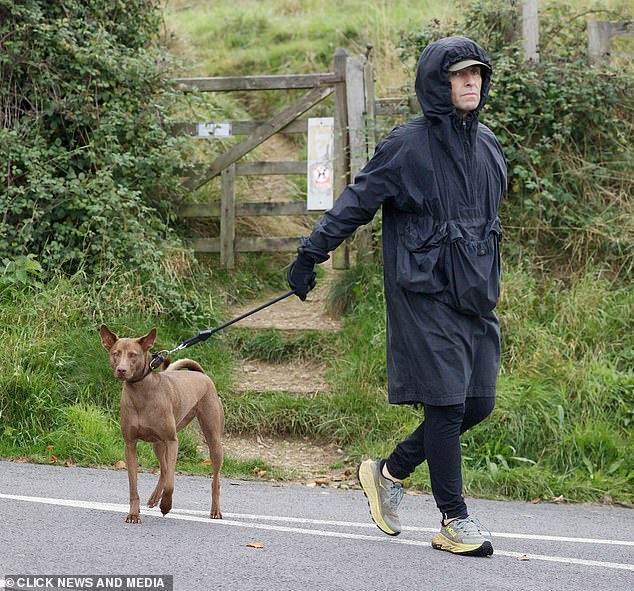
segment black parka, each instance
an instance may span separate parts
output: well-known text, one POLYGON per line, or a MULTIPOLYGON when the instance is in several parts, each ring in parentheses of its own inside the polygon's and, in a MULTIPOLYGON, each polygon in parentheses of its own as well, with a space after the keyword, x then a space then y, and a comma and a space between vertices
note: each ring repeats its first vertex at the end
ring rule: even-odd
POLYGON ((449 37, 430 44, 420 56, 415 87, 424 115, 395 129, 378 146, 373 157, 319 221, 310 236, 303 240, 299 250, 317 262, 326 260, 329 253, 360 226, 368 223, 382 207, 384 278, 387 314, 387 361, 389 401, 393 403, 424 403, 442 405, 461 403, 468 396, 494 396, 500 355, 499 323, 493 310, 500 294, 500 226, 498 204, 506 188, 506 163, 498 141, 490 130, 478 121, 478 114, 487 100, 492 70, 482 67, 481 101, 477 109, 463 119, 452 105, 448 66, 468 58, 491 65, 487 53, 472 40, 462 37, 449 37))

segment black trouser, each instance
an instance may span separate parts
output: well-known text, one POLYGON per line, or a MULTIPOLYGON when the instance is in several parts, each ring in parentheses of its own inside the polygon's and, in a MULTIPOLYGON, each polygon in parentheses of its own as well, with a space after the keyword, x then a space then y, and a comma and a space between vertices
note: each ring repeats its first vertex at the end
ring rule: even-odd
POLYGON ((404 480, 423 462, 427 459, 430 475, 432 492, 438 507, 444 518, 467 517, 468 513, 462 494, 462 480, 460 435, 487 417, 492 411, 495 405, 495 397, 466 398, 466 403, 446 406, 424 405, 425 420, 410 436, 398 445, 386 461, 388 470, 393 477, 404 480))

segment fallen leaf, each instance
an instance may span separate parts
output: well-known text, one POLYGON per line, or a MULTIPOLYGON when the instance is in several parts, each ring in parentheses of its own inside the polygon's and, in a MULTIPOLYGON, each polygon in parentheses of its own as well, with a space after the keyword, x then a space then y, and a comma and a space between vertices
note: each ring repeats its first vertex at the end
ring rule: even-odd
POLYGON ((259 543, 250 543, 245 545, 248 547, 259 549, 263 549, 265 547, 263 543, 259 543))
POLYGON ((58 461, 58 460, 57 456, 53 455, 51 455, 50 458, 50 462, 53 463, 57 463, 58 461))
POLYGON ((551 502, 557 504, 564 501, 564 495, 560 495, 557 497, 553 498, 551 502))
POLYGON ((206 465, 204 466, 212 465, 212 463, 211 459, 206 459, 201 462, 201 465, 206 465))
POLYGON ((330 484, 330 480, 326 478, 317 478, 319 479, 315 479, 315 485, 320 486, 326 486, 330 484))
POLYGON ((530 501, 532 505, 533 504, 538 504, 542 501, 541 500, 540 498, 535 498, 530 501))
POLYGON ((15 460, 15 463, 30 463, 31 461, 30 459, 26 458, 20 458, 15 460))
POLYGON ((260 468, 256 466, 253 471, 256 477, 260 478, 266 475, 267 471, 260 468))
POLYGON ((126 463, 123 461, 121 460, 115 463, 114 467, 117 470, 121 470, 126 468, 126 463))
POLYGON ((530 560, 528 556, 524 554, 522 555, 518 555, 516 558, 516 560, 521 561, 526 561, 530 560))

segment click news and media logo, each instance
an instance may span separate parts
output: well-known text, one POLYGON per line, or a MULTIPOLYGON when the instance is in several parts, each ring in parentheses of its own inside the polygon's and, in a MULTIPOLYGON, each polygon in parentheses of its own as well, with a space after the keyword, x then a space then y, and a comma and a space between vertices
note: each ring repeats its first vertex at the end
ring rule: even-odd
POLYGON ((29 575, 19 574, 17 575, 5 575, 4 579, 0 579, 0 588, 9 591, 74 590, 72 591, 101 590, 131 591, 140 589, 146 591, 173 591, 173 575, 29 575))

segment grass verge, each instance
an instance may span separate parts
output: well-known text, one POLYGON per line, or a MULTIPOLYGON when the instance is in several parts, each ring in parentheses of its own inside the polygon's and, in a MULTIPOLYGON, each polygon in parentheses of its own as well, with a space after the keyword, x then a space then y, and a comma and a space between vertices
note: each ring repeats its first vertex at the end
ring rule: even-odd
MULTIPOLYGON (((504 336, 504 353, 496 408, 491 418, 463 436, 466 494, 521 499, 563 497, 575 501, 612 499, 627 503, 634 501, 634 387, 632 327, 634 292, 631 286, 616 287, 595 270, 560 283, 519 267, 507 270, 499 312, 504 336)), ((197 348, 195 356, 212 375, 224 399, 228 431, 305 437, 343 447, 354 461, 369 456, 385 455, 423 420, 422 410, 387 405, 384 344, 385 326, 380 266, 367 265, 354 268, 340 279, 352 295, 335 344, 314 333, 285 339, 271 330, 253 334, 236 329, 197 348), (331 392, 308 399, 291 393, 238 393, 233 391, 235 362, 239 354, 283 362, 316 354, 328 361, 331 392)), ((0 309, 0 457, 27 457, 36 461, 85 465, 114 466, 123 459, 123 446, 118 427, 120 384, 114 381, 96 330, 102 318, 115 319, 109 324, 122 334, 143 334, 153 325, 159 326, 159 348, 170 347, 191 334, 191 330, 162 316, 142 318, 127 308, 109 309, 78 285, 64 279, 44 287, 3 290, 0 309)), ((179 471, 208 473, 196 433, 185 431, 180 440, 179 471)), ((285 477, 261 461, 240 463, 228 457, 224 474, 251 477, 256 465, 274 476, 285 477)), ((222 276, 223 289, 236 294, 254 284, 251 276, 243 272, 231 290, 222 276)), ((429 491, 427 468, 423 465, 411 477, 410 484, 429 491)), ((141 468, 152 471, 157 466, 149 446, 141 445, 141 468)), ((214 303, 214 314, 222 316, 222 301, 214 303)))

